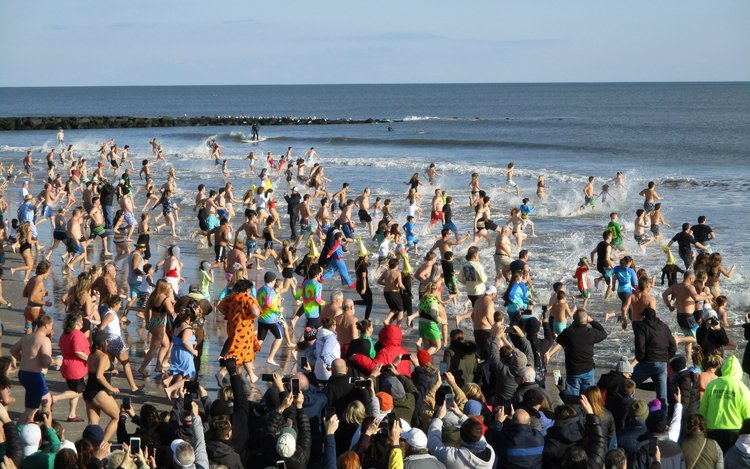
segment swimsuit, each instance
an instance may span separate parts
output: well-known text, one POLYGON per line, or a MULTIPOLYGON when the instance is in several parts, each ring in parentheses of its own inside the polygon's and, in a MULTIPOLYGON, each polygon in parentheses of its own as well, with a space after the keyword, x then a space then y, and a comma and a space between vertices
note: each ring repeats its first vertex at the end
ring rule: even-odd
POLYGON ((93 402, 94 398, 101 392, 108 392, 107 388, 102 385, 99 381, 96 373, 89 373, 87 383, 82 396, 85 401, 93 402))

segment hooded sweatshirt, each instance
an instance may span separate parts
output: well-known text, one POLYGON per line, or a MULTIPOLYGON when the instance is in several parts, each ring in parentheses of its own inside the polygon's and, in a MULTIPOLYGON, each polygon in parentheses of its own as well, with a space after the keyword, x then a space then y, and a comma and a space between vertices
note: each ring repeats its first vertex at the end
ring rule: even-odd
MULTIPOLYGON (((386 366, 394 362, 401 355, 409 353, 409 351, 401 345, 402 341, 402 331, 400 327, 392 324, 383 327, 378 335, 380 348, 377 353, 374 359, 364 355, 356 354, 351 358, 355 365, 370 374, 374 368, 378 363, 386 366)), ((411 376, 411 366, 409 360, 402 360, 397 367, 399 374, 409 377, 411 376)))
POLYGON ((742 368, 736 356, 729 356, 722 366, 722 376, 710 382, 707 386, 700 405, 700 412, 706 418, 708 430, 739 430, 742 426, 744 420, 750 418, 750 391, 742 381, 742 368))
POLYGON ((443 420, 436 418, 430 424, 428 432, 428 446, 429 452, 433 455, 449 469, 462 469, 466 468, 481 469, 490 469, 494 467, 495 459, 495 454, 494 450, 486 441, 483 436, 477 443, 469 444, 462 442, 459 447, 445 446, 442 441, 443 420))
POLYGON ((315 355, 315 364, 314 371, 316 378, 320 381, 327 381, 331 376, 331 367, 334 360, 341 357, 340 345, 334 332, 324 328, 319 328, 316 337, 316 341, 314 345, 315 355))
POLYGON ((740 435, 737 440, 734 446, 731 447, 724 457, 724 461, 725 467, 732 468, 750 468, 750 435, 740 435))

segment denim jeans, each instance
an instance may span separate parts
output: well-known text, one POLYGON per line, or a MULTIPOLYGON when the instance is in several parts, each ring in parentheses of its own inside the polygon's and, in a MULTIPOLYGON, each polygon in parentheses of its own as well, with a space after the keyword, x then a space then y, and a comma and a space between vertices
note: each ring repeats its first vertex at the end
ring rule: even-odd
POLYGON ((113 207, 110 205, 102 205, 104 217, 105 219, 105 228, 108 229, 112 229, 112 217, 113 207))
POLYGON ((590 387, 595 385, 595 369, 592 368, 589 372, 577 375, 567 375, 565 382, 565 391, 571 396, 580 396, 582 391, 584 391, 590 387))
POLYGON ((651 378, 656 387, 656 397, 664 402, 667 401, 667 362, 639 362, 634 368, 632 379, 638 386, 646 380, 646 379, 651 378))

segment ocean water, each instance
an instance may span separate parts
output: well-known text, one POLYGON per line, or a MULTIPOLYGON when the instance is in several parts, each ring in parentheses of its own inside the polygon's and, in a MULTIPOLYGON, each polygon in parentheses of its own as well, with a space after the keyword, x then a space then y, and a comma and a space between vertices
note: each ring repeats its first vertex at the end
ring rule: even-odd
MULTIPOLYGON (((391 133, 385 124, 262 127, 260 143, 246 143, 251 130, 246 127, 202 127, 66 131, 66 143, 72 143, 77 153, 95 161, 98 143, 114 137, 119 145, 130 144, 133 161, 152 157, 148 141, 156 136, 178 174, 178 197, 185 200, 179 232, 184 253, 192 259, 212 258, 212 250, 197 251, 186 239, 197 225, 190 210, 193 193, 199 182, 216 189, 225 182, 210 158, 205 142, 216 137, 228 162, 237 198, 258 179, 247 174, 248 152, 281 154, 291 145, 296 157, 313 145, 321 158, 333 191, 349 181, 354 197, 367 185, 377 197, 393 199, 398 221, 403 222, 407 179, 434 162, 442 174, 437 184, 453 196, 460 231, 471 229, 467 187, 472 171, 481 174, 481 186, 492 195, 495 221, 503 220, 520 199, 503 191, 503 170, 511 160, 517 167, 516 181, 537 211, 533 216, 539 236, 527 240, 533 274, 542 301, 546 301, 552 281, 564 280, 574 292, 573 274, 577 259, 593 250, 613 211, 618 211, 627 230, 626 246, 640 266, 657 275, 665 261, 660 246, 650 245, 642 254, 632 239, 634 212, 643 205, 638 193, 652 179, 663 198, 663 212, 672 229, 662 227, 662 234, 672 236, 683 222, 694 223, 699 215, 706 215, 717 236, 713 247, 722 253, 726 266, 738 265, 734 276, 721 282, 730 301, 730 321, 738 322, 750 304, 748 291, 750 203, 750 83, 647 83, 639 84, 537 84, 270 86, 59 88, 0 88, 0 116, 89 115, 181 116, 186 115, 384 118, 393 120, 391 133), (582 189, 588 176, 597 176, 597 190, 619 170, 624 173, 628 190, 614 193, 609 205, 581 213, 582 189), (538 175, 546 176, 548 199, 541 203, 534 194, 538 175)), ((31 149, 41 167, 47 151, 56 144, 54 131, 0 132, 0 161, 20 163, 24 150, 31 149)), ((606 360, 632 349, 631 335, 612 326, 612 346, 600 352, 606 360)), ((619 308, 619 302, 602 303, 596 292, 589 308, 596 313, 619 308)), ((425 187, 419 233, 428 219, 431 188, 425 187)), ((490 274, 495 272, 491 262, 492 249, 482 243, 482 256, 490 274)), ((287 184, 280 177, 275 184, 279 198, 287 184)), ((186 276, 197 279, 197 268, 186 268, 186 276)), ((157 184, 162 182, 167 171, 156 171, 157 184)), ((659 313, 673 322, 659 300, 659 313)), ((159 236, 156 241, 164 246, 172 240, 159 236)), ((431 239, 424 234, 421 244, 430 245, 431 239)), ((17 190, 10 191, 11 202, 17 198, 17 190)))

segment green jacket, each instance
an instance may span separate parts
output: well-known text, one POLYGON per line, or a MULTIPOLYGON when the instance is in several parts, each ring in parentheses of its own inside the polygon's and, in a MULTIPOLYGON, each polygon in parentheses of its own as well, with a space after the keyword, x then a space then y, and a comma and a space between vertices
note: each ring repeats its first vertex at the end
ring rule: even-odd
POLYGON ((57 434, 54 429, 43 427, 42 429, 46 434, 51 446, 51 450, 49 453, 38 451, 24 458, 21 464, 21 469, 53 469, 56 453, 61 443, 57 434))
POLYGON ((708 430, 740 430, 745 419, 750 419, 750 390, 741 382, 743 372, 738 359, 732 355, 727 358, 722 367, 722 376, 714 380, 708 384, 700 404, 700 412, 706 418, 708 430))

